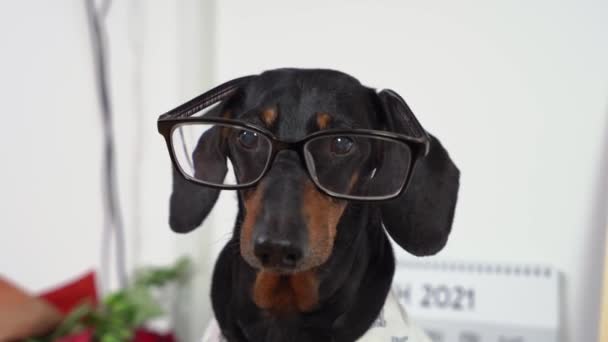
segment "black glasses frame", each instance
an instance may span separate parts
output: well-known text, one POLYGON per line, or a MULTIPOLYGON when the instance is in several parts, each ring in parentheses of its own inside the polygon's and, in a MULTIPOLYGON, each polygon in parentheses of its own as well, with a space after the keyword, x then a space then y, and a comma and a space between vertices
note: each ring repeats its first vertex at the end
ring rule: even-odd
POLYGON ((331 129, 316 132, 296 141, 284 141, 279 139, 271 132, 255 125, 237 120, 224 118, 210 117, 188 117, 216 103, 229 96, 238 88, 238 84, 249 77, 244 77, 224 84, 160 116, 157 123, 159 133, 164 137, 173 165, 185 179, 195 184, 225 190, 233 190, 242 189, 254 186, 265 176, 278 153, 284 150, 296 151, 305 165, 309 177, 320 191, 334 198, 359 201, 379 201, 392 199, 404 192, 409 184, 417 161, 428 154, 430 141, 426 133, 419 137, 411 137, 406 135, 385 131, 366 129, 331 129), (312 168, 313 163, 304 152, 307 143, 319 137, 345 135, 371 137, 394 141, 406 145, 412 153, 407 174, 399 192, 384 196, 355 196, 337 193, 327 189, 321 185, 315 172, 312 168), (271 151, 262 172, 259 177, 248 183, 232 185, 222 185, 210 183, 193 178, 183 171, 178 162, 173 145, 172 138, 173 131, 183 125, 189 124, 214 124, 234 126, 253 131, 266 137, 271 143, 271 151))

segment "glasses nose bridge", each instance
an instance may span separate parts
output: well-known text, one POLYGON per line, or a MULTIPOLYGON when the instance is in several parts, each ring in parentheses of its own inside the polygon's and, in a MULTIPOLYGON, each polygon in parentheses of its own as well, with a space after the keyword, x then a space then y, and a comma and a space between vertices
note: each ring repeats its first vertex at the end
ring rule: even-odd
POLYGON ((286 141, 275 139, 274 138, 273 144, 277 154, 282 151, 285 150, 292 150, 298 152, 302 145, 300 141, 286 141))
POLYGON ((304 144, 300 141, 291 142, 287 141, 275 140, 273 142, 273 153, 270 163, 269 167, 272 168, 273 164, 275 164, 276 160, 282 152, 292 151, 296 153, 298 157, 301 166, 305 169, 307 169, 307 165, 306 160, 304 154, 304 144))

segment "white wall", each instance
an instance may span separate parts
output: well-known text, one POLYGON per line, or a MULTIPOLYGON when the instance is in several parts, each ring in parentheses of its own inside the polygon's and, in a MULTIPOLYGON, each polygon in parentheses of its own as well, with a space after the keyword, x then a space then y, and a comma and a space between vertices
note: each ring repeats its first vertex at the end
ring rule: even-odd
POLYGON ((67 2, 62 6, 42 1, 9 2, 0 4, 0 40, 2 48, 2 61, 0 65, 2 104, 3 131, 0 135, 0 153, 3 157, 0 185, 2 190, 1 205, 0 272, 31 290, 38 290, 62 281, 96 265, 99 254, 98 243, 102 217, 100 196, 100 123, 93 83, 89 38, 82 2, 67 2))
MULTIPOLYGON (((0 89, 4 130, 0 136, 0 154, 3 160, 0 172, 0 222, 2 233, 0 240, 0 274, 36 293, 99 266, 102 219, 101 183, 102 129, 94 79, 89 29, 83 0, 0 2, 0 89)), ((116 146, 118 161, 118 180, 128 239, 129 265, 166 264, 174 261, 179 254, 191 252, 190 237, 176 236, 168 228, 168 199, 171 181, 170 164, 163 139, 156 131, 156 119, 159 114, 203 91, 210 78, 210 64, 203 54, 210 38, 202 39, 203 28, 213 22, 202 20, 204 6, 209 6, 209 1, 134 1, 114 1, 107 18, 110 59, 109 64, 111 92, 115 113, 116 146)))
MULTIPOLYGON (((32 292, 43 291, 100 265, 103 207, 101 187, 102 129, 94 78, 90 37, 84 0, 43 1, 27 0, 0 2, 0 89, 4 130, 0 136, 0 154, 3 160, 0 172, 0 276, 9 278, 32 292)), ((128 266, 171 263, 181 254, 191 254, 197 262, 197 278, 184 292, 176 321, 186 341, 200 336, 209 312, 208 288, 211 259, 206 256, 204 229, 186 236, 175 235, 168 227, 168 200, 171 184, 170 163, 164 141, 155 128, 158 115, 205 90, 211 81, 212 8, 212 0, 157 1, 113 1, 107 19, 109 50, 109 72, 112 100, 114 104, 118 182, 128 241, 128 266)))
MULTIPOLYGON (((0 155, 4 156, 0 175, 0 224, 3 228, 0 240, 0 275, 7 277, 33 292, 42 291, 99 266, 102 223, 101 178, 101 123, 94 81, 90 39, 84 4, 81 0, 59 2, 42 1, 4 2, 0 4, 0 40, 2 48, 0 88, 5 129, 0 136, 0 155)), ((167 223, 170 186, 170 165, 163 139, 156 131, 157 115, 204 91, 211 77, 208 47, 211 42, 211 12, 211 1, 186 0, 178 2, 133 0, 129 1, 114 1, 107 18, 110 59, 109 63, 111 91, 115 112, 116 147, 118 160, 118 180, 127 233, 129 266, 172 263, 180 254, 190 254, 200 261, 197 265, 198 275, 184 294, 176 322, 187 341, 199 335, 208 314, 208 265, 205 248, 198 248, 197 241, 204 241, 204 230, 188 236, 178 236, 170 231, 167 223)))
MULTIPOLYGON (((275 0, 251 1, 222 0, 217 2, 217 27, 215 57, 217 82, 271 68, 287 66, 336 68, 352 74, 369 86, 393 88, 403 95, 425 126, 443 141, 462 171, 462 186, 453 233, 447 248, 440 255, 441 259, 550 264, 564 272, 566 281, 565 324, 567 341, 592 341, 596 339, 601 261, 607 203, 608 145, 608 19, 608 3, 600 1, 473 1, 326 1, 316 0, 293 2, 275 0)), ((232 212, 225 203, 213 219, 226 225, 232 212)))

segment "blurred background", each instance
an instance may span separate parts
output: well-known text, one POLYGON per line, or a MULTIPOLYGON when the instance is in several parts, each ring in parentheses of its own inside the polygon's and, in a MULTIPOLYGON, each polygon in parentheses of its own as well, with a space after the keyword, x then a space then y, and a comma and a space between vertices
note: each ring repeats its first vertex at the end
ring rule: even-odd
MULTIPOLYGON (((279 67, 334 68, 351 74, 370 87, 394 89, 404 97, 425 128, 441 139, 462 172, 461 189, 452 235, 446 248, 435 258, 450 262, 547 265, 560 273, 560 335, 563 341, 597 341, 608 202, 608 2, 598 0, 534 1, 417 1, 367 0, 345 1, 113 0, 105 16, 109 89, 114 116, 117 187, 125 225, 127 271, 143 265, 166 265, 187 254, 195 264, 195 276, 182 292, 172 320, 186 341, 199 339, 211 314, 208 296, 209 276, 216 254, 227 240, 234 221, 235 194, 226 191, 203 226, 189 235, 175 235, 168 227, 168 201, 171 185, 171 167, 164 141, 155 128, 158 115, 226 80, 279 67)), ((41 1, 25 0, 0 2, 0 89, 2 108, 0 191, 0 274, 35 294, 90 270, 100 270, 104 222, 103 151, 104 143, 91 37, 84 0, 41 1)), ((106 292, 119 286, 114 269, 102 275, 106 292)))

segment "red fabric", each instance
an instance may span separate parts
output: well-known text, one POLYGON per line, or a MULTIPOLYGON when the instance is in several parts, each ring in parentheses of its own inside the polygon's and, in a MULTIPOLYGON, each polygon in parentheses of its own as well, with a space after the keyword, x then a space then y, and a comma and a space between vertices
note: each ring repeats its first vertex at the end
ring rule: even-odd
POLYGON ((135 334, 133 341, 136 342, 175 342, 175 337, 171 334, 160 334, 141 329, 138 329, 135 334))
MULTIPOLYGON (((133 337, 132 342, 175 342, 174 336, 171 334, 159 334, 142 329, 138 329, 133 337)), ((72 335, 58 339, 54 342, 93 342, 93 333, 90 329, 76 335, 72 335)))
POLYGON ((49 291, 40 295, 39 297, 44 299, 55 306, 57 309, 65 315, 80 304, 87 301, 93 305, 98 304, 98 299, 95 278, 95 273, 92 271, 79 278, 62 286, 49 291))
POLYGON ((85 330, 84 332, 74 335, 72 335, 60 338, 55 341, 56 342, 92 342, 93 340, 93 331, 89 330, 85 330))

